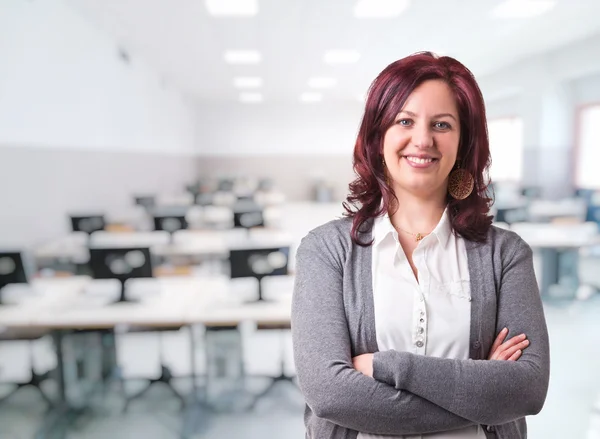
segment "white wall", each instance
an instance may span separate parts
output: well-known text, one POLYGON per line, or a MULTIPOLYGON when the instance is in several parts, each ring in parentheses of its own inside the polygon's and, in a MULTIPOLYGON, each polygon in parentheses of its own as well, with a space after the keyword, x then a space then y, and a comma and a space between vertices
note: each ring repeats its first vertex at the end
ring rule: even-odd
POLYGON ((92 26, 60 0, 29 1, 19 0, 2 0, 0 7, 0 145, 98 149, 106 150, 156 152, 168 154, 189 154, 195 152, 194 113, 175 89, 161 87, 160 77, 149 69, 133 54, 130 65, 121 61, 118 55, 117 43, 92 26))
POLYGON ((276 103, 250 104, 212 104, 198 105, 198 130, 202 133, 199 151, 203 155, 239 156, 274 154, 330 155, 335 154, 347 155, 352 153, 364 105, 357 101, 344 103, 280 104, 276 103))
POLYGON ((523 180, 527 184, 542 185, 547 196, 558 197, 570 195, 573 188, 574 148, 576 140, 576 113, 579 105, 600 100, 600 35, 598 35, 551 52, 527 59, 501 70, 490 76, 478 79, 487 102, 488 118, 507 116, 517 116, 523 118, 524 138, 523 180), (511 92, 506 96, 502 95, 507 90, 511 92))
POLYGON ((1 0, 0 5, 0 189, 0 247, 28 247, 66 233, 69 229, 67 213, 95 211, 118 215, 129 207, 135 193, 171 193, 180 191, 196 177, 195 111, 173 87, 161 87, 161 78, 132 54, 130 65, 118 57, 117 43, 76 14, 61 0, 1 0))

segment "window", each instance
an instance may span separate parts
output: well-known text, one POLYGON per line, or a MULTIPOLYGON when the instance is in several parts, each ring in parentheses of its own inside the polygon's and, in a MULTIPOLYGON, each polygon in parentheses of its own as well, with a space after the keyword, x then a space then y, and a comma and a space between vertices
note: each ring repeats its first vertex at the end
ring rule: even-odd
POLYGON ((513 118, 505 118, 493 119, 488 121, 488 129, 492 164, 490 170, 490 176, 493 182, 499 182, 506 181, 519 182, 522 176, 523 146, 523 133, 522 120, 515 117, 513 118))
POLYGON ((600 104, 585 107, 579 111, 578 140, 575 161, 576 168, 575 173, 575 183, 578 188, 600 189, 600 172, 598 172, 598 160, 600 157, 599 142, 600 144, 600 104))

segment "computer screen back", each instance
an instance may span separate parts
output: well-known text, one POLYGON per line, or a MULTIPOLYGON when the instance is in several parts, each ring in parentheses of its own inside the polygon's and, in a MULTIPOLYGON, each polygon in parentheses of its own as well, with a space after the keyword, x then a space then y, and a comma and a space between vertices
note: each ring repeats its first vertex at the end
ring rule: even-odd
POLYGON ((20 252, 0 252, 0 289, 9 284, 20 283, 28 283, 27 275, 22 256, 20 252))
POLYGON ((289 247, 275 247, 271 248, 242 249, 230 250, 230 278, 275 276, 288 274, 289 247))
POLYGON ((105 226, 105 219, 103 215, 91 215, 89 216, 70 216, 72 228, 73 232, 84 232, 90 234, 96 231, 104 230, 105 226))
POLYGON ((117 279, 146 278, 153 277, 152 264, 149 248, 137 247, 129 248, 112 248, 90 249, 90 260, 89 264, 93 277, 97 279, 117 279))

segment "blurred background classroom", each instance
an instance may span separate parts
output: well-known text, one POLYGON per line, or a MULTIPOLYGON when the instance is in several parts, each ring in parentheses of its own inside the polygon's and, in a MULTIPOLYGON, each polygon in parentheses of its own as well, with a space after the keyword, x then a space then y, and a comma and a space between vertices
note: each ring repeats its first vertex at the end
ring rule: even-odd
POLYGON ((1 0, 0 5, 0 367, 0 439, 53 438, 218 438, 303 439, 303 402, 295 382, 289 323, 295 252, 302 237, 313 227, 340 216, 348 185, 353 178, 351 155, 369 84, 388 63, 414 52, 428 50, 457 58, 474 72, 486 100, 491 148, 495 223, 518 232, 534 249, 535 267, 549 326, 552 360, 551 384, 544 411, 529 420, 529 438, 600 439, 600 159, 600 1, 591 0, 1 0))

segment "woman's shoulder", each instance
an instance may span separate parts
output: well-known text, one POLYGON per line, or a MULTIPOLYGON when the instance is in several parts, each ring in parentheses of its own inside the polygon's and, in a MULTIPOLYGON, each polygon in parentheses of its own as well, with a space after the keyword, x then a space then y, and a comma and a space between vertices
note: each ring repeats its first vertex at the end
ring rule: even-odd
POLYGON ((329 221, 309 231, 307 235, 302 240, 302 245, 311 247, 315 246, 320 247, 329 243, 331 244, 335 243, 342 244, 346 242, 351 242, 351 238, 352 218, 347 217, 344 217, 329 221))
POLYGON ((504 228, 492 225, 488 232, 488 238, 485 244, 491 247, 493 253, 497 254, 504 260, 509 259, 518 251, 532 252, 530 246, 514 231, 504 228))

